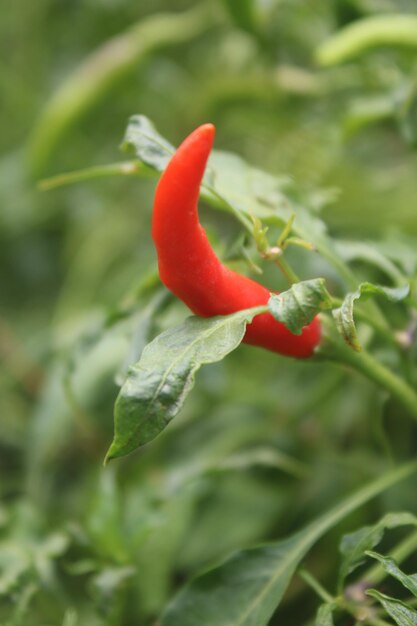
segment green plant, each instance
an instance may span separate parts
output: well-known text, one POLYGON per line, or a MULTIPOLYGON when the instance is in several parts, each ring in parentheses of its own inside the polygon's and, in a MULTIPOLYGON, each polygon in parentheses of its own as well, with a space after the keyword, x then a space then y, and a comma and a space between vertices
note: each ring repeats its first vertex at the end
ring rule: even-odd
POLYGON ((72 3, 14 1, 0 21, 0 33, 9 53, 0 73, 2 96, 0 180, 0 623, 9 626, 155 626, 278 626, 405 626, 415 623, 416 519, 416 237, 415 7, 412 0, 220 1, 158 0, 152 3, 100 0, 72 3), (182 137, 207 118, 214 121, 219 133, 200 189, 199 214, 218 264, 262 289, 263 296, 224 316, 190 318, 184 303, 161 285, 150 231, 155 184, 165 171, 182 137), (294 337, 317 316, 322 330, 320 345, 311 359, 291 359, 244 343, 246 329, 262 315, 294 337), (130 119, 122 148, 128 155, 113 162, 121 127, 133 109, 145 113, 130 119), (101 466, 113 434, 115 405, 116 428, 106 467, 101 466), (39 182, 41 194, 32 181, 38 175, 51 177, 39 182))

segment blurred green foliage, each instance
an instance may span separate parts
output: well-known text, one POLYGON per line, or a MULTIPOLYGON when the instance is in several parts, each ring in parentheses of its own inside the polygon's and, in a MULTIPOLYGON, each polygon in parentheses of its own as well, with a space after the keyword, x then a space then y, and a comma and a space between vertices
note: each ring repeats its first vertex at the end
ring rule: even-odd
MULTIPOLYGON (((0 257, 0 625, 9 626, 150 625, 185 579, 237 549, 289 534, 327 509, 342 495, 417 452, 415 429, 395 403, 360 377, 327 364, 294 362, 244 345, 222 362, 205 368, 181 415, 158 439, 135 454, 104 469, 101 464, 113 434, 113 407, 123 373, 151 337, 185 318, 185 308, 160 290, 149 231, 154 180, 132 176, 92 180, 45 192, 37 187, 38 180, 64 172, 123 160, 118 150, 129 117, 136 112, 149 116, 174 146, 195 126, 209 120, 217 125, 217 147, 238 153, 258 167, 293 181, 300 194, 323 216, 360 280, 386 283, 400 268, 415 280, 417 258, 415 254, 417 178, 416 48, 381 44, 339 64, 320 67, 316 49, 356 19, 394 13, 417 13, 414 0, 280 0, 192 2, 188 0, 72 0, 14 0, 1 12, 0 257), (385 269, 369 257, 379 253, 389 256, 385 269), (376 239, 372 254, 364 242, 376 239)), ((342 532, 376 521, 385 511, 406 507, 416 514, 415 483, 408 481, 350 516, 309 555, 308 566, 331 587, 338 564, 337 545, 342 532)), ((242 260, 238 223, 231 217, 202 207, 202 219, 217 249, 249 273, 250 264, 242 260)), ((297 578, 272 624, 310 624, 318 601, 297 578)), ((321 258, 303 250, 293 257, 299 273, 306 278, 325 275, 337 292, 340 286, 321 258)), ((265 282, 282 289, 281 279, 265 267, 265 282)), ((409 356, 409 383, 416 385, 415 353, 409 356)), ((399 313, 388 308, 393 325, 405 325, 399 313)), ((386 348, 379 346, 377 356, 390 363, 386 348)))

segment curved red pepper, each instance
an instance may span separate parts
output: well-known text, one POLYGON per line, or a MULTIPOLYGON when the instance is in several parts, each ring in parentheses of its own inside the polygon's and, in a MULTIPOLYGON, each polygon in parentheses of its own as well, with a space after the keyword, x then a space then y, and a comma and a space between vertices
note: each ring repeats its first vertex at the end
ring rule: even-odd
MULTIPOLYGON (((221 263, 211 246, 204 230, 199 222, 198 211, 199 190, 208 158, 214 141, 215 129, 210 123, 201 126, 185 139, 173 156, 161 177, 156 190, 153 212, 152 235, 157 250, 159 271, 162 282, 197 315, 205 317, 229 314, 243 309, 266 304, 270 296, 268 289, 247 277, 233 271, 221 263)), ((252 323, 247 325, 244 342, 289 356, 304 358, 311 356, 320 339, 320 324, 317 317, 297 335, 292 334, 283 324, 276 321, 269 312, 255 317, 252 323)))

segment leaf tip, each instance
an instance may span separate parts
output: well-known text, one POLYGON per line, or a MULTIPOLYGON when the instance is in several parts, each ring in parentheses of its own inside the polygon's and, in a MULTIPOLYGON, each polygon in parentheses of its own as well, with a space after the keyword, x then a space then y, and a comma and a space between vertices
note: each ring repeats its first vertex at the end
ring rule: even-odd
POLYGON ((110 461, 120 456, 115 445, 114 439, 108 450, 104 459, 103 463, 103 467, 106 467, 110 461))

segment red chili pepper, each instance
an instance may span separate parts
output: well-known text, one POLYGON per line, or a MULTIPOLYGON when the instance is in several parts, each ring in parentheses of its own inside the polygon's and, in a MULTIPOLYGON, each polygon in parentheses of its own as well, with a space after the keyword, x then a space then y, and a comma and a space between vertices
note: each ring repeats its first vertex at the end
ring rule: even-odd
MULTIPOLYGON (((165 286, 187 305, 197 315, 205 317, 230 314, 243 309, 266 304, 270 296, 270 290, 245 276, 235 272, 222 264, 209 243, 206 233, 199 222, 198 201, 200 186, 214 139, 215 129, 210 123, 201 126, 185 139, 173 156, 161 177, 156 190, 153 212, 152 234, 157 252, 160 277, 165 286)), ((302 358, 310 357, 320 340, 320 323, 316 317, 299 335, 294 335, 283 324, 276 321, 269 312, 257 316, 247 327, 244 339, 246 343, 265 348, 284 355, 302 358)))

